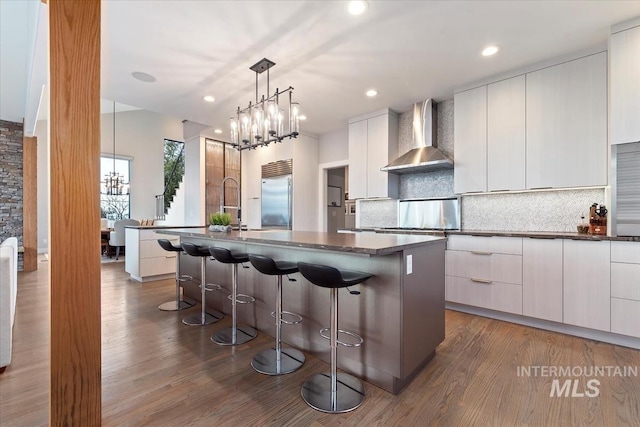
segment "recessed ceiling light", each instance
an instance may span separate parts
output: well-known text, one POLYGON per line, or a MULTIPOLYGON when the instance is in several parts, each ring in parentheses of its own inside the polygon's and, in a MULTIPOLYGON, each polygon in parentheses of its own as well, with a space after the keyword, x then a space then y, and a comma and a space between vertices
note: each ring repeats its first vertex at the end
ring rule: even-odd
POLYGON ((210 95, 205 95, 203 99, 208 102, 214 102, 215 100, 215 98, 214 97, 210 95))
POLYGON ((366 92, 366 96, 370 97, 374 97, 378 95, 378 91, 374 89, 371 89, 366 92))
POLYGON ((156 79, 154 76, 144 72, 135 71, 137 72, 132 72, 131 75, 136 79, 143 82, 152 83, 156 81, 156 79))
POLYGON ((223 131, 220 129, 216 129, 215 128, 214 133, 218 134, 222 134, 223 131))
POLYGON ((486 47, 482 52, 482 55, 485 56, 491 56, 495 54, 500 50, 500 46, 494 45, 486 47))
POLYGON ((299 115, 299 120, 306 120, 307 118, 307 116, 305 115, 299 115))
POLYGON ((353 1, 349 1, 348 6, 348 13, 355 16, 363 14, 368 8, 368 4, 367 1, 361 0, 355 0, 353 1))

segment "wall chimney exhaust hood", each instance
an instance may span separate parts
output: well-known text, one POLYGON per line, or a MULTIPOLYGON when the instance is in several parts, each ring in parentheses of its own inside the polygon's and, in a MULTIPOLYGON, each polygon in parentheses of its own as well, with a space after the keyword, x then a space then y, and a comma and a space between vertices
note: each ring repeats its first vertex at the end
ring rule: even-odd
POLYGON ((414 148, 393 161, 379 170, 397 174, 435 171, 453 168, 453 160, 437 148, 436 135, 436 114, 434 105, 431 99, 427 99, 426 101, 414 104, 413 117, 413 142, 414 148))

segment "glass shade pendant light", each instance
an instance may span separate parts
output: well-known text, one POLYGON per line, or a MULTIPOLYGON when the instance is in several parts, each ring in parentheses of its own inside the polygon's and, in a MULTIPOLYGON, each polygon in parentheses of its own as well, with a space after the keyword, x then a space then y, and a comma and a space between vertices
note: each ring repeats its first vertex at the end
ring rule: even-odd
POLYGON ((277 88, 274 93, 270 95, 269 69, 276 65, 273 61, 264 58, 249 68, 256 74, 255 104, 249 101, 249 106, 243 110, 238 107, 235 117, 230 118, 230 131, 231 143, 239 150, 254 148, 267 145, 272 142, 280 142, 286 138, 296 138, 299 133, 300 104, 292 101, 293 86, 281 91, 277 88), (288 116, 289 131, 285 133, 285 123, 288 119, 285 115, 285 110, 280 107, 280 95, 288 94, 289 103, 288 116), (266 93, 259 98, 258 75, 267 72, 266 93))
POLYGON ((129 194, 130 187, 128 182, 126 182, 124 176, 117 172, 116 167, 116 104, 114 100, 113 105, 113 170, 104 176, 104 192, 108 195, 124 195, 129 194))

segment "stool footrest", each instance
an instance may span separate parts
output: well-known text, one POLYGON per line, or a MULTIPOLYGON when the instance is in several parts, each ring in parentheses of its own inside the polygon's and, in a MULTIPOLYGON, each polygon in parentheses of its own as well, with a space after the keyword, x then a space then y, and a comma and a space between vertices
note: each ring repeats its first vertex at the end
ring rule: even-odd
MULTIPOLYGON (((286 311, 282 311, 281 322, 288 325, 293 325, 301 323, 303 320, 302 316, 298 314, 291 312, 286 311), (294 320, 288 320, 283 317, 288 316, 294 320)), ((275 311, 271 313, 271 317, 275 319, 276 317, 275 311)))
POLYGON ((192 281, 193 279, 193 277, 189 275, 182 275, 180 276, 176 279, 180 282, 192 281))
MULTIPOLYGON (((211 283, 207 283, 206 285, 205 283, 205 291, 219 291, 222 289, 221 285, 211 283)), ((203 285, 199 285, 200 288, 203 285)))
MULTIPOLYGON (((342 342, 339 338, 336 343, 345 347, 358 347, 362 345, 364 341, 362 337, 357 334, 353 332, 340 329, 338 329, 338 336, 341 334, 346 335, 354 339, 355 341, 354 343, 350 343, 343 341, 342 342)), ((331 328, 324 328, 320 330, 320 335, 327 340, 331 340, 329 333, 331 328)))
MULTIPOLYGON (((251 296, 244 294, 237 294, 236 297, 236 303, 241 304, 249 304, 255 302, 255 298, 251 296)), ((228 295, 228 300, 233 300, 232 295, 228 295)))

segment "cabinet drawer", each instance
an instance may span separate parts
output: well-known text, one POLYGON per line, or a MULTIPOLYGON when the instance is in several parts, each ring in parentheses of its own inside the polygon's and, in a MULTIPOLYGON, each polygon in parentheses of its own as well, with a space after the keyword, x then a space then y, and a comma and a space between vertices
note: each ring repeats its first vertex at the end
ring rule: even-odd
POLYGON ((632 301, 624 299, 611 298, 611 332, 640 338, 640 301, 632 301))
POLYGON ((640 264, 611 263, 611 297, 640 301, 640 264))
POLYGON ((508 255, 496 253, 474 252, 447 250, 446 255, 445 275, 494 281, 522 285, 522 256, 516 255, 508 255))
MULTIPOLYGON (((175 258, 178 252, 170 252, 165 250, 158 244, 157 240, 146 240, 140 241, 139 250, 139 258, 145 258, 166 257, 164 256, 175 258)), ((173 241, 172 243, 177 244, 177 241, 173 241)))
POLYGON ((468 278, 446 276, 446 300, 452 302, 517 314, 522 314, 522 286, 498 282, 486 283, 475 282, 468 278))
POLYGON ((140 260, 140 277, 146 277, 165 274, 174 273, 176 268, 175 257, 170 258, 160 257, 155 258, 148 258, 140 260))
POLYGON ((465 251, 483 252, 518 255, 522 255, 522 238, 512 237, 486 237, 478 236, 456 235, 448 236, 447 249, 465 251))
POLYGON ((611 261, 616 262, 629 263, 640 264, 640 242, 628 242, 612 241, 611 244, 611 261))

